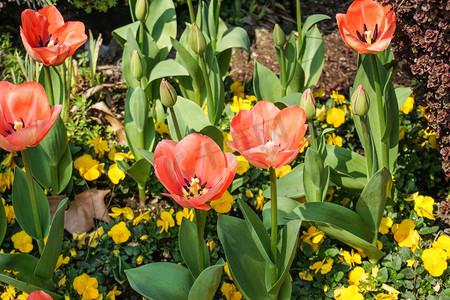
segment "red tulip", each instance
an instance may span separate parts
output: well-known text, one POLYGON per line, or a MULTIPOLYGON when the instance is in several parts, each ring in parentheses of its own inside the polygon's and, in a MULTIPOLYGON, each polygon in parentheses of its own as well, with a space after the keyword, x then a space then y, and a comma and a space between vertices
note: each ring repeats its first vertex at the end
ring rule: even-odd
POLYGON ((208 201, 219 199, 229 186, 234 178, 237 167, 237 159, 232 153, 223 153, 220 148, 211 138, 198 134, 190 134, 177 143, 170 140, 163 140, 157 144, 154 154, 154 162, 155 174, 169 192, 162 194, 173 198, 177 203, 186 208, 195 208, 205 210, 210 210, 209 206, 205 204, 208 201))
POLYGON ((228 141, 228 146, 237 151, 253 165, 260 168, 267 168, 272 167, 277 169, 291 162, 296 156, 308 138, 302 141, 307 129, 306 118, 305 111, 297 106, 291 106, 280 111, 273 103, 266 101, 259 101, 250 111, 246 110, 241 111, 232 119, 230 127, 230 132, 232 136, 232 141, 228 141))
POLYGON ((27 300, 52 300, 53 298, 49 295, 46 293, 42 291, 35 291, 28 295, 28 297, 27 300))
POLYGON ((85 33, 85 25, 81 22, 73 21, 65 23, 61 14, 55 6, 47 6, 37 11, 30 9, 25 10, 21 15, 22 25, 20 32, 23 43, 27 52, 33 60, 40 62, 47 66, 56 66, 62 64, 66 58, 72 56, 77 49, 88 39, 85 33))
POLYGON ((385 3, 379 4, 375 1, 371 0, 355 0, 350 6, 346 14, 336 14, 337 22, 342 38, 349 47, 357 51, 361 54, 375 54, 386 49, 389 45, 393 37, 395 31, 396 23, 395 13, 391 9, 391 5, 385 3))
POLYGON ((24 150, 28 147, 32 147, 38 144, 45 136, 49 131, 61 111, 62 105, 56 105, 50 109, 49 102, 44 89, 39 83, 33 82, 28 82, 17 86, 3 80, 0 84, 0 147, 9 152, 24 150))

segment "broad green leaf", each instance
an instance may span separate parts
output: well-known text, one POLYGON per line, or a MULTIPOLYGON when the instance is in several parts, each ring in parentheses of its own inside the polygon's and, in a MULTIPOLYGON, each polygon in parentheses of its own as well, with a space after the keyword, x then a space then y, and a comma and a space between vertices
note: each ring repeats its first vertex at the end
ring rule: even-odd
POLYGON ((372 176, 362 192, 356 206, 356 211, 367 224, 371 230, 372 236, 371 243, 376 244, 379 226, 384 212, 387 196, 388 198, 392 185, 391 173, 386 168, 382 168, 372 176))
POLYGON ((271 243, 270 238, 261 220, 251 208, 244 202, 240 199, 238 199, 238 203, 241 209, 242 214, 243 214, 250 234, 262 257, 264 257, 265 261, 269 264, 273 264, 273 261, 271 251, 271 243))
POLYGON ((231 48, 240 48, 244 50, 250 54, 250 41, 247 32, 243 28, 239 27, 231 27, 224 32, 222 36, 219 36, 216 46, 216 51, 219 53, 231 48))
POLYGON ((130 114, 132 119, 136 125, 138 129, 138 131, 142 132, 144 130, 148 117, 149 110, 147 98, 145 93, 143 89, 138 86, 133 92, 129 100, 129 104, 130 114))
POLYGON ((153 156, 153 152, 148 151, 143 149, 138 148, 137 151, 141 154, 144 159, 146 159, 153 167, 153 163, 154 159, 153 156))
MULTIPOLYGON (((195 223, 186 218, 182 218, 182 220, 178 237, 180 246, 180 251, 184 261, 188 267, 193 277, 197 278, 203 270, 200 268, 199 261, 199 250, 197 244, 197 227, 195 223)), ((209 253, 209 249, 206 247, 206 243, 203 243, 204 246, 202 250, 200 250, 204 252, 204 268, 209 267, 210 263, 209 253)))
POLYGON ((227 262, 234 281, 238 288, 245 298, 250 299, 271 299, 268 294, 265 283, 266 262, 254 242, 245 221, 241 219, 224 215, 220 215, 218 220, 217 229, 219 238, 224 248, 227 262))
POLYGON ((41 278, 34 275, 34 271, 38 262, 37 258, 28 254, 17 253, 13 254, 0 254, 0 270, 13 270, 18 272, 17 277, 18 280, 47 289, 52 289, 54 284, 53 285, 53 280, 45 280, 41 278))
POLYGON ((171 42, 177 53, 176 59, 182 64, 190 76, 192 81, 192 85, 194 89, 199 90, 203 84, 203 76, 199 64, 196 60, 186 48, 181 43, 174 39, 171 39, 171 42))
POLYGON ((131 269, 130 265, 125 262, 120 255, 119 257, 118 255, 118 267, 114 268, 113 270, 114 278, 118 283, 122 284, 126 282, 127 282, 127 277, 125 273, 126 270, 131 269))
POLYGON ((281 98, 281 85, 279 80, 277 76, 273 72, 256 61, 255 61, 253 86, 256 98, 260 101, 261 100, 265 100, 269 101, 274 102, 281 98))
POLYGON ((193 284, 189 293, 188 300, 212 300, 217 290, 220 283, 223 271, 223 267, 225 266, 223 259, 219 259, 216 265, 211 266, 202 271, 193 284))
POLYGON ((396 97, 397 99, 398 107, 401 108, 409 96, 411 95, 412 91, 410 87, 396 87, 395 90, 396 97))
POLYGON ((303 42, 301 57, 301 67, 303 71, 305 80, 304 88, 314 88, 320 77, 323 68, 324 62, 324 52, 325 54, 323 38, 316 25, 307 32, 303 42))
POLYGON ((56 191, 57 194, 61 194, 66 188, 69 184, 72 178, 73 164, 72 159, 72 155, 70 149, 70 147, 67 147, 65 152, 58 166, 58 188, 56 191))
POLYGON ((161 57, 161 60, 165 58, 169 52, 171 48, 171 44, 170 39, 176 37, 177 31, 176 13, 173 1, 169 0, 152 0, 150 4, 148 16, 146 20, 146 26, 150 33, 152 37, 156 42, 159 49, 164 49, 164 57, 161 57))
POLYGON ((30 192, 27 180, 27 175, 17 165, 14 170, 14 183, 12 189, 12 197, 14 210, 16 218, 21 228, 30 236, 35 239, 43 239, 48 233, 50 222, 50 212, 48 200, 44 192, 38 183, 34 180, 34 186, 36 197, 36 201, 42 236, 38 237, 34 221, 30 196, 30 192))
POLYGON ((208 114, 211 124, 214 125, 218 124, 222 114, 224 107, 225 94, 224 85, 220 72, 219 65, 215 56, 208 66, 209 78, 212 92, 213 96, 214 112, 215 119, 212 119, 212 115, 210 111, 210 107, 208 105, 208 114))
POLYGON ((389 170, 393 172, 395 168, 398 156, 398 152, 399 130, 400 126, 398 101, 396 98, 396 94, 391 80, 386 83, 386 86, 384 92, 387 110, 387 117, 389 121, 386 130, 386 136, 383 136, 383 140, 388 144, 389 158, 389 170))
MULTIPOLYGON (((277 199, 277 215, 278 225, 286 225, 289 220, 285 218, 291 212, 301 203, 297 201, 286 197, 282 197, 278 196, 277 199)), ((271 227, 271 201, 269 201, 264 204, 263 209, 263 224, 268 231, 271 227)))
POLYGON ((113 36, 118 42, 123 48, 127 42, 127 33, 129 29, 136 37, 136 35, 139 25, 139 21, 134 22, 126 25, 122 27, 116 29, 111 32, 113 36))
POLYGON ((148 179, 150 175, 151 166, 149 162, 145 159, 139 159, 128 169, 126 171, 127 175, 131 176, 135 181, 141 185, 145 185, 145 184, 148 179))
POLYGON ((48 238, 43 251, 34 272, 36 276, 49 280, 53 279, 54 270, 61 252, 63 242, 64 230, 64 223, 65 209, 67 202, 67 198, 59 203, 57 210, 52 221, 48 238))
POLYGON ((50 288, 44 288, 40 286, 34 285, 26 281, 22 281, 9 276, 8 275, 0 274, 0 282, 11 285, 20 290, 24 292, 29 294, 33 292, 34 291, 43 291, 45 292, 52 297, 53 300, 57 300, 62 299, 62 296, 53 292, 50 291, 50 288))
MULTIPOLYGON (((56 67, 52 66, 43 66, 43 68, 48 68, 50 72, 52 92, 53 96, 54 103, 50 103, 51 107, 52 106, 59 104, 63 105, 62 111, 64 111, 66 102, 65 99, 65 92, 64 87, 61 76, 56 67)), ((44 69, 42 69, 39 75, 39 83, 45 88, 46 88, 45 77, 45 73, 44 69)), ((47 95, 49 94, 49 90, 46 90, 47 95)))
POLYGON ((294 32, 291 32, 290 36, 286 44, 285 43, 284 53, 285 57, 286 75, 286 88, 290 83, 294 77, 295 70, 297 65, 297 52, 296 41, 294 32))
POLYGON ((8 226, 7 219, 5 211, 4 204, 2 203, 0 203, 1 204, 0 211, 0 245, 1 245, 6 234, 8 226))
POLYGON ((285 105, 287 107, 294 105, 295 105, 299 106, 302 95, 302 93, 298 93, 298 92, 286 96, 280 99, 276 100, 275 104, 281 103, 285 105))
POLYGON ((306 152, 303 173, 303 184, 305 192, 306 200, 309 202, 320 202, 324 200, 327 192, 329 181, 329 167, 324 168, 324 162, 320 154, 312 148, 308 148, 306 152))
POLYGON ((187 300, 190 289, 194 281, 194 279, 188 269, 180 265, 174 263, 160 262, 152 263, 137 268, 131 269, 125 271, 129 282, 133 289, 144 297, 156 300, 165 300, 169 299, 174 300, 187 300))
MULTIPOLYGON (((297 166, 293 168, 290 172, 281 178, 277 179, 277 192, 278 198, 283 197, 287 197, 293 199, 300 199, 305 197, 305 194, 303 184, 303 168, 304 164, 302 163, 297 166)), ((263 191, 263 196, 267 198, 271 198, 270 191, 270 187, 263 191)))
POLYGON ((55 166, 59 163, 62 158, 65 151, 68 145, 67 140, 67 131, 61 117, 58 117, 54 123, 51 129, 47 135, 43 138, 39 145, 44 151, 47 155, 47 159, 46 163, 52 165, 50 166, 55 166))
POLYGON ((230 193, 231 193, 248 181, 248 177, 238 177, 240 178, 235 178, 231 184, 229 188, 230 193))
POLYGON ((223 152, 223 135, 221 130, 216 127, 211 125, 204 127, 200 132, 200 133, 209 137, 215 141, 215 142, 221 149, 223 152))
POLYGON ((332 181, 340 186, 352 189, 361 190, 363 189, 367 181, 366 170, 366 159, 357 153, 345 148, 326 144, 326 150, 325 165, 332 167, 330 175, 332 181))
POLYGON ((308 16, 308 17, 302 26, 302 34, 305 36, 310 28, 315 24, 321 21, 331 19, 329 16, 322 14, 315 14, 308 16))
POLYGON ((384 255, 375 245, 371 243, 372 238, 371 229, 367 223, 355 212, 349 209, 337 204, 326 202, 313 202, 301 204, 286 218, 290 219, 301 219, 299 220, 310 222, 323 231, 329 236, 355 247, 362 249, 365 254, 368 255, 371 262, 376 262, 384 255))
POLYGON ((151 71, 150 77, 149 78, 149 82, 151 82, 157 79, 174 76, 189 76, 189 74, 182 64, 174 60, 165 60, 160 62, 155 65, 155 66, 151 71))

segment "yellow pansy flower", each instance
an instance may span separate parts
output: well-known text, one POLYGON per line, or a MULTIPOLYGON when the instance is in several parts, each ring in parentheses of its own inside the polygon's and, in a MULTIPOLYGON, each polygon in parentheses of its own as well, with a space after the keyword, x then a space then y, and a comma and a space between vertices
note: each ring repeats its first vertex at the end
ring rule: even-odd
POLYGON ((331 145, 335 145, 339 147, 342 147, 343 143, 343 141, 342 137, 338 136, 334 133, 330 134, 327 134, 328 137, 326 143, 331 145))
POLYGON ((415 202, 414 209, 417 213, 419 217, 424 217, 430 219, 435 220, 433 213, 434 200, 432 197, 420 195, 414 199, 415 202))
POLYGON ((400 109, 404 114, 408 114, 413 110, 414 104, 414 98, 411 96, 409 96, 404 103, 400 109))
POLYGON ((11 239, 13 243, 15 249, 17 249, 21 252, 24 253, 28 253, 32 251, 33 249, 32 238, 23 230, 19 232, 13 235, 12 235, 11 239))
POLYGON ((9 169, 6 169, 5 173, 0 173, 0 189, 2 192, 2 193, 6 191, 6 189, 10 189, 12 185, 14 180, 14 176, 13 172, 11 168, 7 168, 9 169))
POLYGON ((447 255, 447 259, 450 259, 450 237, 445 235, 441 235, 437 240, 432 243, 432 247, 435 248, 439 248, 445 251, 447 255))
POLYGON ((345 96, 341 94, 340 94, 336 91, 333 90, 330 96, 330 97, 334 99, 336 104, 344 104, 346 103, 345 96))
POLYGON ((168 212, 162 212, 158 221, 157 219, 157 226, 162 228, 161 229, 159 232, 160 233, 164 232, 162 231, 168 232, 168 228, 173 227, 175 226, 175 222, 172 216, 173 212, 174 214, 174 209, 170 209, 170 211, 168 212))
POLYGON ((394 295, 387 294, 383 293, 380 293, 376 295, 374 299, 377 300, 395 300, 399 298, 394 295))
POLYGON ((12 205, 5 205, 4 208, 8 224, 11 224, 15 217, 14 209, 12 205))
POLYGON ((299 272, 299 274, 298 275, 301 280, 309 281, 313 281, 313 274, 312 274, 308 272, 299 272))
POLYGON ((103 236, 105 233, 104 234, 104 229, 101 225, 99 228, 94 231, 90 234, 89 235, 88 247, 94 248, 98 246, 99 241, 103 236))
POLYGON ((254 197, 253 193, 249 190, 246 190, 245 193, 246 197, 249 198, 253 198, 254 197))
POLYGON ((110 236, 116 244, 121 244, 127 241, 131 235, 131 233, 128 229, 125 222, 123 221, 122 221, 112 227, 108 233, 108 236, 110 236))
POLYGON ((23 294, 20 294, 17 298, 17 300, 27 300, 29 295, 30 294, 28 294, 24 292, 21 293, 23 294))
POLYGON ((241 300, 242 298, 242 294, 236 289, 235 285, 230 283, 224 282, 221 287, 221 291, 227 300, 241 300))
POLYGON ((122 208, 116 207, 112 207, 111 210, 112 212, 107 215, 111 216, 113 218, 117 218, 123 214, 126 219, 131 220, 134 218, 134 214, 133 210, 129 207, 122 208))
POLYGON ((362 264, 361 256, 359 253, 355 253, 353 249, 351 249, 351 252, 347 251, 343 251, 343 255, 342 253, 344 259, 349 265, 353 266, 356 264, 362 264))
POLYGON ((336 128, 341 126, 343 123, 344 125, 346 113, 342 109, 334 107, 331 108, 326 111, 326 122, 331 125, 332 125, 336 128))
POLYGON ((326 274, 331 271, 333 263, 333 259, 331 258, 326 258, 321 261, 316 262, 311 266, 308 267, 312 270, 315 270, 315 274, 316 274, 320 271, 321 274, 326 274))
POLYGON ((419 246, 420 236, 416 230, 414 230, 415 225, 413 221, 409 219, 405 219, 407 220, 403 220, 401 224, 394 224, 391 229, 394 234, 394 238, 398 243, 399 247, 405 246, 412 249, 411 250, 413 253, 419 246))
POLYGON ((86 141, 88 145, 93 145, 94 149, 94 152, 99 155, 98 156, 99 158, 103 157, 104 153, 110 151, 110 149, 108 146, 107 141, 104 140, 100 137, 94 137, 93 140, 86 141))
POLYGON ((98 282, 96 278, 95 277, 91 277, 85 273, 83 273, 83 274, 75 278, 73 284, 74 289, 76 290, 78 294, 82 296, 82 300, 88 300, 95 299, 99 296, 98 287, 98 282))
POLYGON ((276 177, 280 178, 284 176, 289 173, 292 169, 293 168, 289 165, 286 165, 280 168, 275 170, 276 176, 276 177))
POLYGON ((58 282, 58 286, 65 286, 67 282, 67 278, 65 274, 58 282))
POLYGON ((136 226, 137 225, 143 220, 149 221, 150 217, 149 215, 150 211, 148 210, 142 213, 140 213, 140 215, 133 220, 133 226, 136 226))
POLYGON ((244 98, 239 97, 237 96, 233 96, 233 102, 230 106, 230 108, 233 112, 237 113, 242 110, 250 110, 256 102, 257 101, 256 97, 252 96, 247 96, 244 98))
MULTIPOLYGON (((299 153, 303 153, 309 145, 309 140, 305 142, 299 152, 299 153)), ((302 143, 305 139, 304 137, 302 140, 302 143)))
POLYGON ((136 259, 136 263, 137 265, 141 265, 143 261, 143 256, 142 255, 138 256, 138 258, 136 259))
POLYGON ((221 213, 228 213, 231 209, 234 202, 233 196, 226 190, 224 194, 222 195, 220 199, 211 201, 210 204, 211 208, 213 208, 216 212, 221 213))
POLYGON ((364 298, 362 294, 360 292, 358 287, 354 285, 350 285, 349 287, 345 288, 343 288, 340 292, 339 298, 334 297, 336 298, 334 299, 345 300, 364 300, 364 298))
POLYGON ((234 96, 238 96, 239 97, 244 98, 244 87, 240 82, 236 81, 234 81, 230 86, 230 90, 232 91, 234 96))
POLYGON ((260 189, 258 193, 258 196, 256 196, 256 201, 255 206, 256 210, 262 210, 265 202, 264 196, 262 195, 263 191, 260 189))
POLYGON ((192 221, 194 217, 194 213, 192 209, 184 208, 182 209, 184 210, 176 212, 176 217, 177 225, 181 226, 182 219, 183 217, 188 219, 191 221, 192 221))
POLYGON ((78 234, 74 232, 73 231, 72 236, 73 240, 76 241, 76 245, 78 249, 81 249, 85 244, 86 232, 82 233, 83 234, 78 234))
POLYGON ((74 165, 75 169, 79 170, 80 176, 84 178, 86 180, 91 181, 99 178, 102 172, 103 174, 104 172, 104 163, 100 163, 96 160, 93 159, 89 154, 85 154, 74 161, 74 165))
POLYGON ((227 143, 228 141, 232 141, 232 137, 230 133, 226 132, 222 132, 223 138, 223 146, 224 152, 228 152, 232 153, 236 151, 235 150, 229 147, 227 143))
POLYGON ((55 268, 55 270, 59 269, 59 267, 63 264, 68 264, 70 259, 70 257, 69 256, 63 257, 63 254, 61 254, 58 258, 55 268))
POLYGON ((125 172, 119 169, 118 165, 115 163, 109 167, 107 175, 113 184, 117 184, 122 180, 125 178, 125 172))
POLYGON ((367 274, 362 267, 358 266, 352 270, 350 271, 348 276, 349 276, 348 282, 352 285, 358 286, 362 280, 362 283, 368 279, 368 275, 367 274))
POLYGON ((437 277, 441 276, 448 267, 446 259, 447 259, 447 254, 443 249, 437 248, 432 248, 424 250, 421 257, 424 263, 424 267, 433 277, 437 277))
POLYGON ((113 146, 108 154, 108 158, 113 161, 115 162, 119 161, 123 161, 126 158, 132 160, 130 159, 134 159, 134 157, 131 152, 131 151, 126 152, 128 153, 121 152, 119 153, 117 152, 115 147, 113 146))
POLYGON ((214 247, 215 249, 216 244, 214 240, 208 240, 207 242, 207 246, 211 252, 212 250, 213 252, 214 247))
POLYGON ((167 124, 163 122, 159 122, 155 123, 155 131, 156 131, 161 135, 167 135, 171 137, 171 132, 170 134, 169 128, 167 124))
POLYGON ((316 118, 317 118, 319 122, 323 122, 325 120, 326 116, 326 106, 324 105, 322 105, 321 108, 316 109, 316 118))
POLYGON ((122 292, 118 290, 117 291, 117 286, 114 286, 112 290, 108 292, 107 296, 105 296, 111 299, 111 300, 115 300, 116 299, 115 297, 122 294, 122 292))
POLYGON ((313 94, 314 98, 320 98, 325 96, 325 92, 323 88, 320 88, 316 90, 316 92, 315 90, 313 94))
POLYGON ((14 168, 16 164, 15 163, 13 158, 17 156, 17 152, 11 152, 7 154, 1 163, 3 165, 12 169, 14 168))
POLYGON ((249 170, 250 166, 249 162, 243 157, 243 156, 240 155, 236 156, 236 157, 238 161, 238 164, 236 172, 238 175, 242 175, 249 170))
POLYGON ((233 280, 229 267, 227 261, 224 267, 224 271, 227 275, 230 280, 233 281, 233 280))
POLYGON ((389 233, 389 229, 392 227, 393 223, 392 219, 389 217, 383 217, 381 220, 379 227, 379 231, 381 234, 385 234, 389 233))
POLYGON ((407 127, 403 126, 401 128, 400 126, 399 133, 399 141, 401 141, 404 137, 406 132, 406 128, 407 127))
POLYGON ((320 230, 313 226, 309 226, 308 231, 303 231, 301 236, 299 240, 300 244, 300 248, 303 252, 303 249, 300 242, 304 242, 308 244, 312 247, 313 251, 316 252, 323 241, 325 236, 324 232, 320 230))

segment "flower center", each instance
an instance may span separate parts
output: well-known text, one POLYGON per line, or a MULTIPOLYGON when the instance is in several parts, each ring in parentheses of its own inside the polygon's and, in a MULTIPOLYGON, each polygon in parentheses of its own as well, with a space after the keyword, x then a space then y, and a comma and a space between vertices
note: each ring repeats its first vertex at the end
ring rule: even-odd
POLYGON ((375 28, 373 32, 370 30, 368 30, 366 24, 364 24, 364 33, 362 34, 357 30, 356 32, 359 39, 361 41, 364 43, 371 44, 377 41, 378 35, 379 37, 378 24, 375 25, 375 28))
POLYGON ((51 39, 52 35, 53 34, 49 34, 46 39, 45 43, 43 43, 42 37, 40 35, 38 36, 39 40, 39 42, 38 46, 41 47, 51 47, 58 44, 58 38, 57 38, 54 40, 51 39))
POLYGON ((197 197, 204 194, 210 189, 206 188, 207 181, 203 184, 201 184, 199 179, 198 179, 196 175, 193 176, 195 177, 191 177, 191 181, 190 182, 186 179, 184 179, 184 180, 186 184, 183 188, 183 196, 187 199, 189 199, 197 197))
POLYGON ((10 135, 14 132, 16 132, 25 127, 25 124, 22 118, 20 118, 20 121, 14 121, 14 123, 7 123, 11 126, 11 130, 5 130, 5 132, 9 135, 10 135))

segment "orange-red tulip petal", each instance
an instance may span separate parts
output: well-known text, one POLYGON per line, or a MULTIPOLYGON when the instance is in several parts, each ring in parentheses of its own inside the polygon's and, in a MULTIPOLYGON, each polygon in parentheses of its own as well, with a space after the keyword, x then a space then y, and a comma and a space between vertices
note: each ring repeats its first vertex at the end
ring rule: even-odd
POLYGON ((228 142, 228 146, 237 151, 253 165, 260 168, 267 168, 272 167, 277 169, 290 163, 297 155, 307 139, 303 140, 307 129, 306 118, 305 111, 297 106, 291 106, 282 110, 278 109, 273 103, 266 101, 259 101, 250 111, 246 110, 241 111, 232 119, 230 127, 230 132, 233 140, 228 142))
POLYGON ((85 27, 82 22, 72 21, 65 23, 61 14, 55 6, 47 6, 36 12, 30 9, 25 10, 21 15, 22 25, 20 32, 25 49, 32 59, 47 66, 56 66, 62 64, 66 58, 72 56, 79 47, 86 42, 87 36, 85 33, 85 27))
POLYGON ((53 298, 51 296, 46 293, 42 291, 35 291, 28 295, 28 297, 27 300, 53 300, 53 298))
POLYGON ((223 153, 220 148, 211 138, 198 134, 190 134, 179 142, 164 140, 158 143, 154 153, 154 166, 156 176, 169 192, 162 194, 172 198, 179 204, 186 208, 195 208, 205 210, 211 209, 205 202, 219 199, 229 186, 234 178, 237 167, 237 159, 232 153, 223 153))
POLYGON ((61 110, 62 105, 56 105, 52 108, 50 108, 48 99, 44 89, 39 83, 33 82, 28 82, 17 86, 3 80, 0 84, 0 147, 9 152, 12 152, 24 150, 28 147, 32 147, 38 144, 47 134, 53 125, 61 110))
POLYGON ((395 31, 396 23, 395 13, 391 9, 391 5, 384 3, 379 4, 373 0, 355 0, 348 9, 346 14, 337 14, 336 19, 342 38, 349 47, 357 51, 361 54, 375 54, 386 49, 389 45, 393 37, 395 31))

